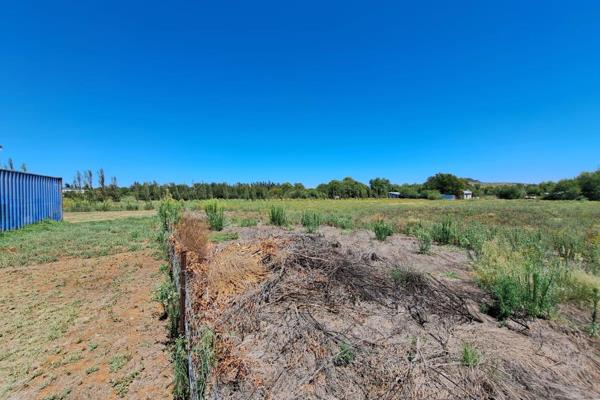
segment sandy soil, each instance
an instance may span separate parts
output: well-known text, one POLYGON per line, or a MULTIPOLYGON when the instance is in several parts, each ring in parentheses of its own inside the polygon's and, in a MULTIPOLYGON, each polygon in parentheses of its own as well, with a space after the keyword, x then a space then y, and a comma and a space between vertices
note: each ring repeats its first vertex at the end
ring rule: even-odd
POLYGON ((76 223, 80 222, 97 221, 110 220, 119 218, 138 217, 152 216, 156 214, 156 210, 140 210, 136 211, 114 211, 92 212, 64 212, 64 220, 68 222, 76 223))
POLYGON ((29 267, 0 269, 0 399, 113 399, 117 398, 140 399, 163 399, 171 396, 171 368, 166 347, 167 333, 165 322, 158 320, 161 309, 151 298, 152 291, 159 279, 159 261, 152 258, 150 251, 140 251, 92 259, 73 259, 29 267))

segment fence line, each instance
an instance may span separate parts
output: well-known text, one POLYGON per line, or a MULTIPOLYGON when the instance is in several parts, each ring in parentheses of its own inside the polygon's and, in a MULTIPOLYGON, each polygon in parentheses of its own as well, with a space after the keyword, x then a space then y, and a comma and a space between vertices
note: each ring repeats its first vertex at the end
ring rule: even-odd
POLYGON ((26 225, 38 222, 44 219, 50 219, 58 221, 62 220, 63 213, 62 208, 62 178, 51 177, 9 170, 0 169, 0 231, 6 231, 20 228, 26 225))

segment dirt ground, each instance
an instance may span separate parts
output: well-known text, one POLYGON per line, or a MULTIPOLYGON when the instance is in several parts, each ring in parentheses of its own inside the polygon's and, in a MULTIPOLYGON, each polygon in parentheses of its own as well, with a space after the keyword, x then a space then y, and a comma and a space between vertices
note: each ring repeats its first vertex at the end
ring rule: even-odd
MULTIPOLYGON (((207 328, 215 332, 216 365, 207 379, 206 398, 253 399, 587 399, 600 398, 600 341, 585 335, 584 327, 585 315, 575 308, 563 308, 560 316, 551 320, 517 321, 499 321, 481 311, 480 305, 489 300, 474 282, 471 262, 464 250, 434 245, 430 255, 419 254, 416 239, 396 234, 382 242, 376 241, 372 232, 363 230, 348 232, 321 226, 318 236, 266 226, 252 228, 227 228, 240 234, 238 240, 214 245, 205 261, 192 261, 195 283, 193 307, 202 341, 207 328), (225 265, 228 273, 220 273, 225 265)), ((197 364, 203 362, 201 353, 195 355, 197 364)))
POLYGON ((159 261, 152 257, 152 250, 143 250, 91 259, 69 259, 51 263, 24 267, 0 269, 0 399, 114 399, 118 398, 139 399, 165 399, 171 397, 172 372, 166 347, 167 331, 163 321, 159 321, 160 306, 151 299, 153 289, 159 280, 159 261))
POLYGON ((114 211, 92 212, 64 212, 64 221, 75 223, 82 222, 95 221, 112 220, 117 218, 140 217, 152 216, 156 214, 156 210, 140 210, 136 211, 114 211))

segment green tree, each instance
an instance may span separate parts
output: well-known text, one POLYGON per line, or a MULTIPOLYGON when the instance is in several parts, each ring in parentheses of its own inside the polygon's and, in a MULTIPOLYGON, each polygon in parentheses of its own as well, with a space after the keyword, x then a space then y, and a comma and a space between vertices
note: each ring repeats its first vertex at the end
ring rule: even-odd
POLYGON ((461 196, 462 192, 466 187, 466 182, 462 179, 452 174, 446 173, 439 173, 435 175, 428 178, 424 185, 424 188, 430 190, 437 190, 443 194, 453 194, 457 196, 461 196))
POLYGON ((590 200, 600 200, 600 168, 594 172, 585 172, 579 175, 576 179, 581 191, 581 194, 590 200))

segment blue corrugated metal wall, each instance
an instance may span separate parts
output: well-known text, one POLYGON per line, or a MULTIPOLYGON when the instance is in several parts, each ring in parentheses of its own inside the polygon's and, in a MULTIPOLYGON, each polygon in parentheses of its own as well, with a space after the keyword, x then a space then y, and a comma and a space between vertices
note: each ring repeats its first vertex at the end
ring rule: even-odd
POLYGON ((50 219, 58 221, 62 220, 62 179, 15 171, 0 169, 0 231, 6 231, 19 228, 46 219, 50 219))

